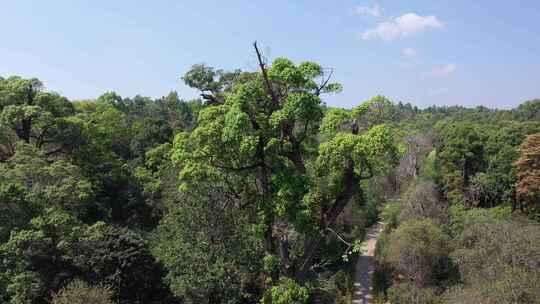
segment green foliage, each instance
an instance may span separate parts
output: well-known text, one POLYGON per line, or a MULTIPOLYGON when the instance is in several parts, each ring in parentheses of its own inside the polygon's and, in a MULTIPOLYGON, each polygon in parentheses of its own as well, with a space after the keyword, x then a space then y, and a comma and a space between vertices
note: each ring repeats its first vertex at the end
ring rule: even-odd
POLYGON ((462 204, 454 204, 449 208, 450 218, 450 230, 453 235, 457 235, 461 234, 468 224, 473 223, 479 220, 490 216, 490 212, 485 210, 472 208, 471 210, 462 204))
POLYGON ((379 299, 396 303, 534 303, 539 297, 538 224, 521 218, 519 210, 534 216, 538 199, 536 133, 540 132, 539 100, 528 101, 513 110, 435 106, 423 109, 377 96, 350 109, 326 108, 321 94, 339 92, 342 85, 331 82, 329 71, 313 61, 297 63, 283 57, 267 63, 257 49, 259 72, 223 71, 200 63, 182 77, 187 85, 200 91, 201 99, 184 101, 175 91, 156 99, 137 95, 128 99, 110 91, 93 100, 73 101, 45 89, 39 78, 0 77, 0 302, 13 304, 108 303, 257 303, 271 300, 275 303, 349 303, 352 299, 351 263, 344 261, 360 250, 365 225, 378 221, 379 213, 386 226, 376 248, 375 288, 379 299), (380 207, 388 200, 397 202, 380 207))
POLYGON ((64 136, 63 131, 60 127, 67 116, 74 114, 74 106, 65 98, 55 93, 43 91, 43 84, 36 78, 26 79, 16 76, 12 76, 0 81, 0 126, 16 134, 17 138, 26 142, 35 144, 39 148, 49 148, 50 153, 61 150, 57 147, 53 148, 53 144, 62 146, 64 142, 60 141, 64 136))
POLYGON ((484 152, 483 135, 477 127, 471 124, 455 123, 447 125, 442 124, 438 126, 441 139, 441 143, 437 150, 437 155, 440 162, 441 174, 443 189, 450 200, 455 201, 464 201, 466 187, 468 187, 474 174, 484 168, 484 152))
POLYGON ((232 72, 227 72, 219 69, 217 70, 205 64, 195 64, 182 78, 186 85, 201 91, 201 95, 208 104, 215 104, 223 101, 225 93, 230 91, 236 82, 243 82, 249 80, 254 77, 251 73, 236 70, 232 72))
POLYGON ((440 199, 439 191, 436 184, 428 180, 420 180, 415 183, 411 184, 408 191, 403 195, 402 208, 401 212, 399 215, 399 222, 403 222, 413 220, 430 219, 439 224, 446 224, 448 221, 447 203, 440 199))
POLYGON ((265 255, 263 258, 263 266, 265 271, 269 273, 271 273, 277 271, 279 266, 280 260, 279 262, 279 257, 278 257, 274 255, 265 255))
POLYGON ((51 304, 86 304, 90 303, 95 304, 113 304, 112 297, 113 299, 113 292, 110 287, 105 286, 91 286, 85 282, 80 280, 74 280, 52 297, 51 304))
POLYGON ((49 208, 43 215, 32 219, 28 228, 24 230, 16 230, 12 232, 8 241, 0 245, 0 255, 2 259, 0 266, 0 281, 3 281, 6 287, 6 295, 11 299, 11 303, 45 303, 50 291, 58 289, 65 279, 75 274, 75 270, 65 257, 62 245, 70 243, 77 237, 79 222, 69 214, 49 208))
POLYGON ((342 264, 339 270, 332 270, 319 273, 316 279, 312 280, 307 286, 309 293, 309 303, 332 304, 347 304, 352 302, 353 289, 354 263, 351 262, 346 264, 342 264))
POLYGON ((439 175, 436 162, 437 160, 437 154, 436 150, 432 150, 428 155, 425 160, 423 168, 423 175, 428 179, 435 180, 435 181, 439 179, 439 175))
POLYGON ((352 274, 346 272, 340 269, 330 280, 335 286, 336 292, 337 290, 336 304, 344 304, 349 302, 353 293, 353 284, 352 274))
POLYGON ((101 222, 97 222, 83 231, 72 244, 65 244, 70 261, 83 273, 82 277, 91 282, 104 282, 116 291, 115 298, 121 303, 147 303, 157 300, 166 300, 174 302, 171 296, 161 282, 164 272, 156 262, 149 249, 146 241, 139 234, 124 228, 117 228, 101 222))
POLYGON ((11 191, 16 191, 25 196, 16 198, 23 201, 16 205, 6 200, 6 207, 25 208, 27 214, 31 209, 38 210, 53 207, 59 208, 79 217, 85 219, 94 197, 93 187, 90 181, 83 176, 79 168, 64 160, 49 161, 44 153, 33 146, 21 142, 16 145, 14 156, 4 163, 0 163, 0 184, 2 188, 11 191))
POLYGON ((436 304, 441 303, 435 288, 420 288, 414 284, 410 283, 401 283, 393 286, 388 290, 388 299, 390 303, 401 304, 413 303, 422 304, 436 304))
MULTIPOLYGON (((187 303, 236 303, 253 300, 247 290, 256 288, 257 276, 256 271, 260 271, 263 266, 259 264, 263 259, 260 245, 250 231, 246 221, 242 214, 233 208, 227 208, 226 204, 218 190, 209 190, 211 197, 192 192, 186 195, 181 201, 181 205, 174 208, 166 215, 157 230, 154 251, 155 255, 168 269, 166 279, 172 291, 187 303)), ((263 260, 268 263, 269 258, 263 260)))
POLYGON ((301 286, 293 280, 288 278, 285 278, 280 281, 279 285, 272 287, 271 292, 272 303, 279 304, 305 304, 309 303, 309 296, 308 289, 301 286))
POLYGON ((0 278, 6 285, 6 291, 13 304, 23 300, 29 303, 46 303, 50 292, 59 290, 66 280, 79 276, 90 282, 105 282, 116 289, 115 298, 121 303, 147 303, 156 298, 167 299, 167 292, 160 283, 162 272, 150 254, 143 239, 127 229, 118 229, 103 223, 97 223, 88 227, 69 214, 58 210, 47 209, 43 215, 33 218, 27 229, 13 231, 8 241, 0 246, 0 254, 3 258, 0 268, 4 273, 0 278), (25 287, 35 286, 31 289, 25 287))
POLYGON ((12 295, 11 299, 9 303, 16 304, 20 303, 27 304, 35 303, 40 293, 44 289, 44 285, 39 276, 36 272, 31 272, 29 271, 14 275, 13 275, 6 287, 6 293, 4 297, 7 296, 12 295))
MULTIPOLYGON (((304 62, 297 65, 288 59, 278 58, 261 72, 252 74, 245 82, 234 82, 230 88, 220 86, 218 72, 203 66, 197 66, 186 75, 191 84, 201 90, 209 105, 199 112, 197 127, 191 132, 178 133, 175 137, 171 155, 174 164, 180 167, 180 191, 187 193, 211 186, 224 185, 222 192, 231 194, 235 205, 248 205, 256 211, 254 229, 263 241, 266 256, 279 256, 278 268, 266 267, 266 274, 275 284, 275 278, 284 275, 303 279, 321 243, 317 239, 327 232, 325 228, 332 225, 358 191, 359 181, 384 172, 397 162, 398 154, 392 129, 384 125, 387 117, 381 114, 371 125, 365 125, 360 133, 351 129, 354 122, 341 111, 333 111, 326 119, 326 125, 320 126, 323 119, 323 106, 319 94, 337 91, 340 85, 319 81, 324 75, 323 68, 312 62, 304 62), (336 128, 341 124, 349 124, 348 133, 343 131, 323 142, 319 143, 319 130, 336 128), (278 255, 278 245, 283 253, 278 255), (294 264, 301 265, 299 269, 294 268, 294 264), (307 237, 307 244, 301 241, 307 237)), ((181 282, 178 293, 187 293, 181 282)), ((378 100, 372 103, 374 108, 379 104, 378 100)), ((388 100, 385 105, 392 106, 388 100)))
POLYGON ((343 174, 343 168, 349 161, 353 161, 355 173, 359 176, 368 176, 374 174, 380 174, 396 163, 398 152, 393 140, 393 136, 391 130, 384 125, 379 125, 360 135, 340 133, 329 141, 321 144, 319 157, 317 162, 320 173, 330 177, 330 180, 333 190, 339 191, 343 174))
POLYGON ((380 214, 382 207, 385 202, 384 197, 377 191, 370 187, 368 187, 364 193, 364 199, 360 202, 366 204, 359 204, 360 206, 355 206, 355 210, 358 210, 363 213, 360 215, 354 215, 356 216, 365 217, 365 223, 357 226, 364 227, 368 227, 373 225, 378 222, 380 218, 380 214), (361 209, 357 208, 360 207, 361 209))
POLYGON ((396 228, 398 227, 399 221, 399 216, 401 212, 403 207, 399 204, 395 203, 391 204, 388 204, 384 206, 381 212, 381 218, 385 225, 386 232, 387 231, 391 231, 396 228))
POLYGON ((503 220, 510 220, 512 217, 512 208, 509 206, 499 206, 489 209, 489 211, 491 215, 494 219, 503 220))
POLYGON ((374 126, 381 124, 392 124, 397 122, 398 116, 398 110, 396 106, 387 98, 383 96, 377 96, 364 102, 358 106, 352 109, 351 116, 356 119, 358 123, 360 128, 364 129, 368 129, 374 126))
POLYGON ((145 164, 136 168, 134 174, 141 186, 146 205, 152 207, 153 217, 158 218, 162 216, 167 207, 174 205, 178 199, 178 188, 177 176, 178 172, 177 168, 173 167, 170 156, 172 145, 168 143, 165 143, 147 151, 145 155, 145 164))
POLYGON ((455 240, 454 247, 459 248, 452 253, 452 257, 457 265, 465 287, 448 293, 449 303, 458 303, 460 298, 470 301, 474 299, 481 299, 487 303, 534 303, 540 296, 538 285, 540 281, 540 273, 537 266, 540 261, 539 255, 540 249, 539 244, 540 228, 535 224, 525 221, 496 220, 487 214, 473 219, 467 219, 464 230, 455 240))
POLYGON ((114 93, 107 93, 94 102, 78 102, 76 108, 81 112, 75 116, 81 127, 81 144, 76 146, 72 154, 73 162, 80 167, 85 175, 91 178, 95 187, 98 205, 94 210, 94 218, 113 222, 149 230, 156 226, 165 209, 165 204, 162 196, 166 191, 168 198, 172 186, 177 184, 156 180, 177 174, 164 165, 163 170, 153 168, 146 168, 146 153, 157 147, 171 143, 173 133, 187 130, 192 127, 200 103, 196 101, 186 102, 179 99, 177 93, 171 92, 168 96, 155 100, 138 96, 131 99, 121 97, 114 93), (149 169, 153 172, 144 171, 149 169))
POLYGON ((540 117, 540 99, 535 99, 533 100, 525 101, 516 108, 518 109, 513 110, 514 113, 517 118, 524 120, 538 120, 540 117))
MULTIPOLYGON (((427 182, 423 181, 414 185, 405 197, 398 221, 402 225, 389 234, 384 234, 379 241, 376 249, 377 261, 374 283, 380 298, 387 299, 393 303, 534 303, 534 299, 538 298, 536 285, 540 277, 536 271, 537 249, 535 238, 537 234, 538 225, 522 219, 514 213, 508 204, 502 204, 487 210, 471 207, 473 201, 470 196, 476 193, 471 186, 464 192, 467 203, 455 203, 434 213, 429 211, 437 200, 430 202, 422 185, 427 182), (429 230, 414 234, 411 227, 415 225, 420 226, 427 221, 422 218, 428 218, 427 222, 437 223, 442 226, 439 231, 429 230), (420 241, 433 235, 441 235, 427 242, 420 241), (433 252, 425 248, 428 243, 430 249, 441 248, 433 252), (445 236, 445 231, 451 235, 451 240, 445 236), (439 256, 438 262, 429 257, 439 256), (423 236, 410 239, 412 235, 423 236), (409 237, 403 232, 408 230, 409 237), (418 250, 410 246, 425 249, 418 250)), ((478 185, 495 176, 488 171, 476 173, 471 179, 471 185, 478 185)), ((493 188, 486 188, 485 194, 494 196, 485 201, 489 206, 489 200, 495 200, 499 192, 493 188)), ((391 213, 387 211, 386 218, 391 218, 391 213)))
POLYGON ((429 220, 417 220, 403 223, 393 232, 389 236, 387 251, 384 253, 385 259, 395 270, 404 275, 406 279, 421 287, 432 283, 444 276, 448 268, 448 261, 447 257, 449 245, 447 236, 444 233, 436 224, 429 220))
POLYGON ((330 108, 325 114, 320 127, 320 132, 328 136, 332 136, 339 132, 344 132, 348 126, 347 123, 351 122, 351 113, 345 109, 337 108, 330 108))
POLYGON ((0 185, 0 242, 4 242, 8 240, 12 229, 25 227, 29 222, 31 218, 35 216, 39 208, 30 202, 26 200, 27 191, 23 186, 13 183, 2 182, 0 185))
POLYGON ((133 128, 131 132, 133 133, 130 144, 130 149, 132 153, 140 157, 144 157, 145 153, 152 148, 160 144, 166 143, 171 141, 172 134, 172 130, 166 121, 152 118, 144 118, 141 122, 137 122, 131 127, 133 128))
POLYGON ((532 121, 514 121, 507 118, 499 119, 494 114, 482 112, 482 115, 489 114, 489 118, 496 121, 484 122, 476 116, 465 121, 444 121, 437 123, 437 134, 439 143, 437 149, 437 164, 440 169, 440 180, 447 197, 454 202, 461 202, 471 206, 488 207, 513 203, 515 190, 516 176, 515 162, 518 157, 518 148, 521 141, 528 135, 539 131, 540 123, 532 121))

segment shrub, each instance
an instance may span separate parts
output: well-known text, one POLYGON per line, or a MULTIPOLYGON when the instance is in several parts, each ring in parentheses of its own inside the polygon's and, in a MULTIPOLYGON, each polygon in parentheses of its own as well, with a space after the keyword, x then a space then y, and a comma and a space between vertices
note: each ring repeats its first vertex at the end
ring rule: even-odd
POLYGON ((309 299, 309 294, 307 288, 301 286, 293 280, 288 278, 286 278, 281 281, 279 285, 272 287, 271 291, 272 299, 272 304, 307 304, 309 299))
MULTIPOLYGON (((220 203, 217 197, 213 200, 201 199, 202 204, 197 199, 201 197, 194 193, 190 201, 183 201, 182 204, 171 209, 161 222, 154 235, 154 254, 157 258, 168 270, 165 280, 169 285, 172 292, 186 303, 233 303, 244 302, 253 303, 259 296, 262 277, 257 275, 263 270, 262 261, 270 272, 279 269, 279 260, 274 256, 268 255, 264 259, 259 245, 248 225, 245 216, 233 208, 225 208, 218 212, 213 208, 206 207, 220 203)), ((222 195, 216 191, 215 196, 222 195)))
POLYGON ((394 229, 398 226, 399 222, 398 221, 399 216, 402 210, 402 206, 401 205, 397 203, 392 203, 394 204, 389 204, 385 205, 381 213, 381 218, 382 220, 385 224, 385 230, 390 231, 394 229))
POLYGON ((406 196, 404 206, 399 218, 399 222, 404 222, 408 220, 419 219, 431 219, 440 224, 447 223, 447 215, 446 204, 439 199, 439 195, 436 184, 431 181, 420 181, 414 185, 406 196))
POLYGON ((453 252, 451 256, 458 267, 462 279, 464 283, 464 288, 450 292, 448 296, 450 303, 462 303, 455 299, 465 298, 470 299, 481 298, 483 303, 533 303, 540 298, 540 245, 540 227, 536 224, 530 222, 506 221, 498 220, 488 216, 482 216, 465 222, 465 227, 462 233, 456 238, 454 246, 458 249, 453 252))
POLYGON ((104 286, 91 286, 83 281, 75 279, 57 293, 53 294, 51 304, 113 304, 112 298, 113 296, 113 292, 110 287, 104 286))
POLYGON ((402 283, 392 286, 388 291, 388 299, 390 303, 395 304, 407 304, 411 303, 420 304, 435 304, 440 303, 439 297, 437 295, 435 288, 420 288, 414 284, 408 283, 402 283))
MULTIPOLYGON (((348 304, 352 302, 353 288, 353 282, 352 275, 353 269, 348 269, 346 270, 342 269, 334 273, 333 271, 323 272, 318 274, 315 280, 310 280, 307 287, 309 291, 309 304, 348 304)), ((354 266, 352 265, 347 265, 351 268, 354 266)))
POLYGON ((404 275, 409 280, 421 287, 434 282, 446 273, 449 265, 447 255, 449 246, 447 237, 439 227, 431 220, 406 221, 390 235, 386 259, 399 273, 404 275))
POLYGON ((455 203, 449 208, 450 214, 450 230, 452 235, 456 236, 460 235, 467 226, 471 224, 484 218, 490 217, 489 211, 485 209, 480 209, 472 208, 474 209, 469 209, 460 203, 455 203))
POLYGON ((148 247, 147 241, 140 235, 125 228, 119 228, 102 222, 98 222, 85 230, 76 242, 72 243, 69 248, 73 263, 83 272, 82 277, 89 282, 105 282, 115 289, 115 298, 121 303, 150 303, 156 300, 163 300, 167 299, 168 303, 174 303, 174 300, 170 299, 171 295, 168 289, 163 283, 161 278, 164 273, 162 268, 152 255, 148 247))

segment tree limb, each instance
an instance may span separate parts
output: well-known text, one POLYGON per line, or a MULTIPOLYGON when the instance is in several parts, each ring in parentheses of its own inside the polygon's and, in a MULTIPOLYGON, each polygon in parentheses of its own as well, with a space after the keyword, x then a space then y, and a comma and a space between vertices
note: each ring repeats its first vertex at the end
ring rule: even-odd
POLYGON ((333 74, 333 69, 331 69, 330 72, 329 76, 328 76, 325 81, 324 79, 320 86, 316 89, 316 93, 315 93, 318 97, 321 93, 321 92, 326 86, 331 78, 333 74))
POLYGON ((275 94, 270 81, 268 77, 265 63, 263 62, 261 53, 258 48, 256 40, 253 44, 257 57, 259 67, 260 67, 263 78, 267 91, 267 92, 271 97, 274 107, 274 108, 278 108, 280 103, 279 100, 275 94))

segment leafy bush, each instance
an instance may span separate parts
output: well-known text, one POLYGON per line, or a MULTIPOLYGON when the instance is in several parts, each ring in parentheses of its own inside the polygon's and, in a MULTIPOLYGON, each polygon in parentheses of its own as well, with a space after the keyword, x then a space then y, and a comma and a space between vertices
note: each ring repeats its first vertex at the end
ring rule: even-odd
POLYGON ((385 225, 385 228, 388 232, 396 228, 399 224, 399 216, 401 212, 403 207, 398 203, 391 203, 393 204, 388 204, 383 207, 381 214, 381 218, 385 225))
POLYGON ((90 282, 105 282, 115 290, 115 298, 121 303, 148 303, 157 300, 165 300, 169 303, 174 303, 169 290, 162 281, 162 277, 165 273, 153 256, 145 239, 140 235, 128 229, 115 227, 101 222, 91 225, 69 247, 69 258, 83 273, 82 277, 90 282))
POLYGON ((435 282, 445 274, 448 268, 448 257, 447 257, 449 246, 447 237, 439 227, 432 220, 420 220, 416 221, 409 221, 404 223, 391 233, 385 259, 389 264, 395 268, 397 272, 404 275, 406 279, 421 287, 435 282))
POLYGON ((258 289, 262 276, 258 276, 256 272, 262 272, 263 268, 262 261, 269 270, 279 269, 279 259, 269 254, 264 259, 260 246, 249 227, 243 214, 232 208, 224 208, 219 212, 209 206, 217 206, 221 203, 221 193, 215 190, 208 190, 212 192, 212 198, 203 198, 195 193, 181 201, 182 205, 174 208, 164 217, 155 233, 154 256, 167 267, 168 272, 165 279, 174 294, 182 298, 185 303, 238 303, 243 301, 251 303, 257 299, 262 292, 258 289))
POLYGON ((309 289, 310 304, 348 304, 352 302, 353 288, 353 281, 352 276, 354 271, 352 263, 349 263, 345 266, 349 269, 343 269, 336 272, 332 271, 319 273, 315 280, 310 280, 309 285, 305 286, 309 289))
POLYGON ((272 300, 272 304, 307 304, 309 299, 309 294, 307 288, 301 286, 293 280, 288 278, 284 278, 286 279, 282 279, 279 285, 272 287, 271 292, 272 300))
POLYGON ((110 287, 104 286, 91 286, 85 282, 80 280, 74 280, 57 293, 53 294, 51 304, 113 304, 112 297, 113 299, 113 292, 110 287))
POLYGON ((74 276, 77 270, 66 256, 66 253, 61 244, 70 244, 77 236, 77 227, 81 224, 74 217, 64 212, 52 209, 48 209, 43 215, 32 219, 28 229, 13 230, 8 241, 0 245, 0 280, 5 284, 6 294, 12 304, 27 303, 45 303, 51 291, 58 290, 68 278, 74 276))
POLYGON ((393 286, 388 290, 388 299, 390 303, 395 304, 407 304, 411 303, 420 304, 436 304, 440 303, 440 299, 437 295, 435 288, 426 287, 424 288, 420 288, 412 283, 401 283, 393 286))
MULTIPOLYGON (((450 255, 458 267, 465 288, 449 293, 449 299, 472 298, 480 297, 486 303, 533 303, 540 298, 540 242, 540 227, 536 224, 525 221, 501 221, 486 215, 465 220, 465 230, 454 240, 454 247, 459 248, 450 255)), ((459 303, 454 301, 449 303, 459 303)))
POLYGON ((403 222, 416 219, 431 219, 440 224, 446 223, 448 221, 446 207, 446 203, 440 200, 438 190, 436 184, 430 181, 421 181, 413 185, 404 198, 403 209, 399 216, 399 222, 403 222))

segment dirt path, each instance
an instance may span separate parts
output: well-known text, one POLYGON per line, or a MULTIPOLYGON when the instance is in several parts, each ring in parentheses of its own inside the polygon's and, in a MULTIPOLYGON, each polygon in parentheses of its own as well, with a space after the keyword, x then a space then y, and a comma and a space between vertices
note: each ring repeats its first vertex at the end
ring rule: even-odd
POLYGON ((373 262, 376 243, 379 235, 383 228, 383 224, 379 222, 368 229, 366 235, 365 239, 367 250, 361 255, 359 257, 356 265, 354 287, 353 304, 373 304, 372 287, 372 276, 374 269, 374 262, 373 262))

